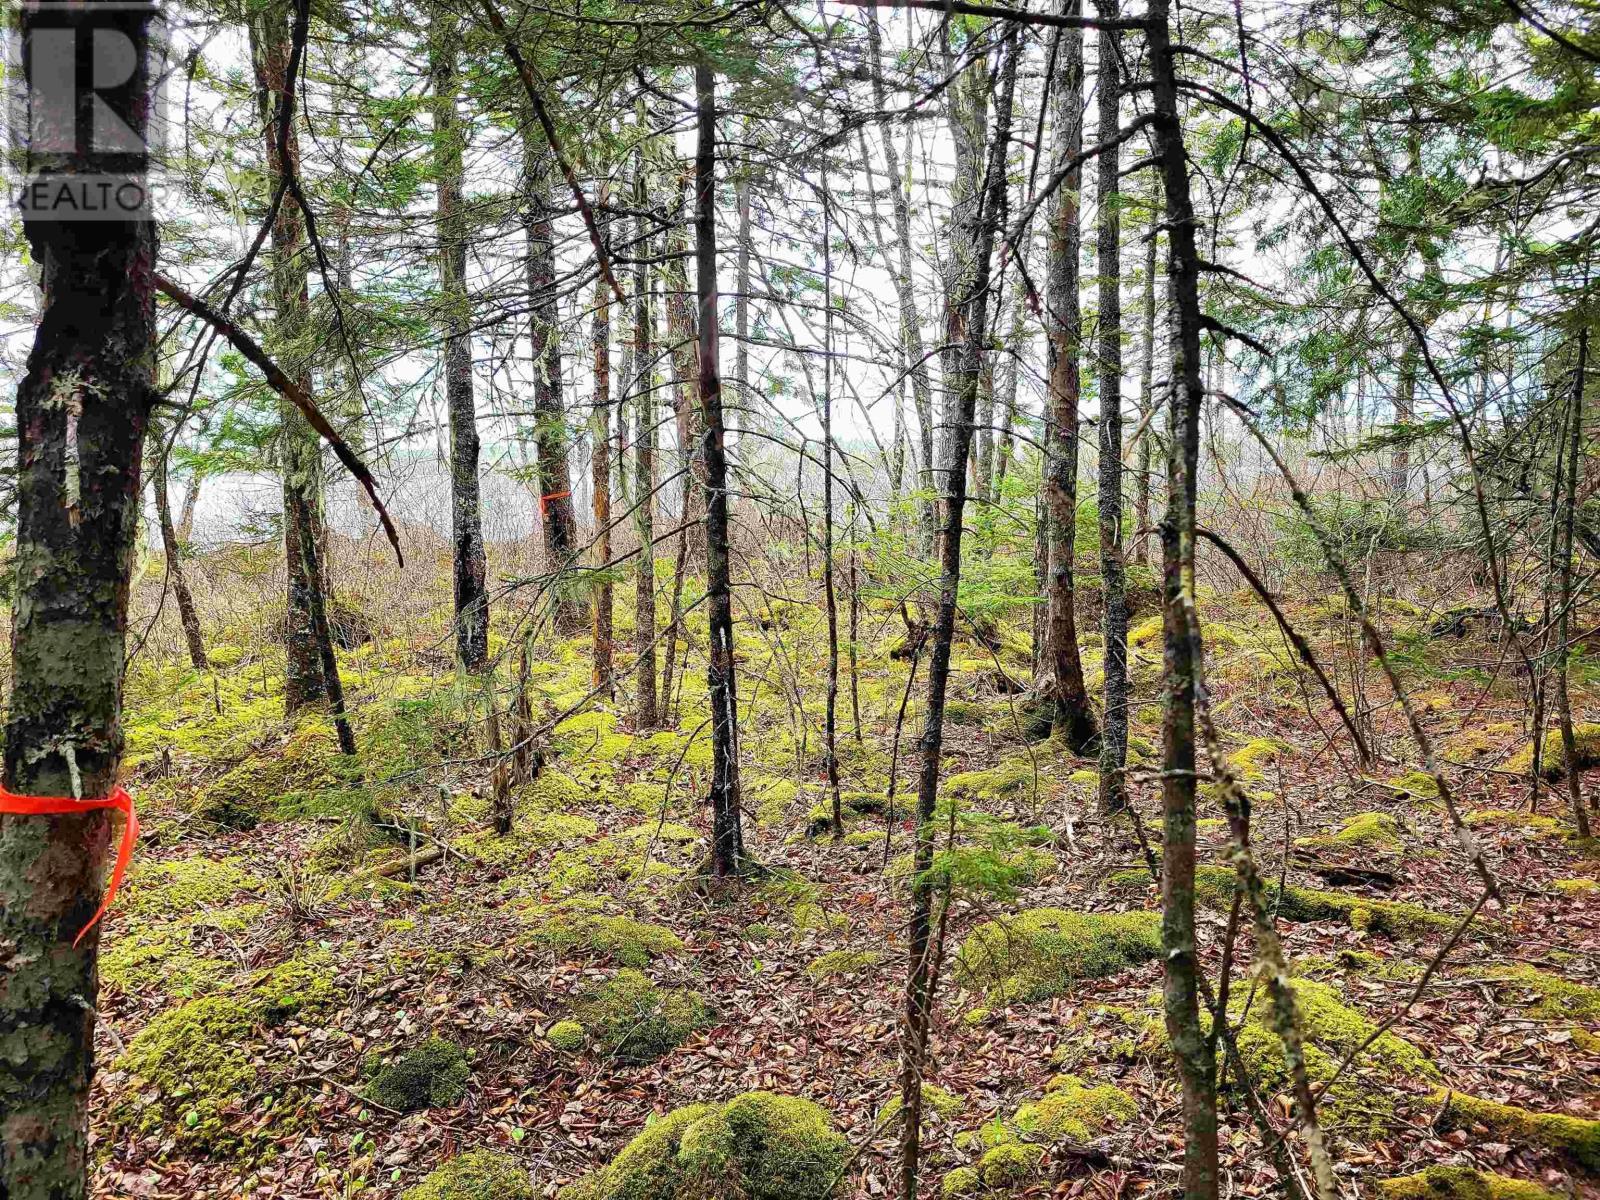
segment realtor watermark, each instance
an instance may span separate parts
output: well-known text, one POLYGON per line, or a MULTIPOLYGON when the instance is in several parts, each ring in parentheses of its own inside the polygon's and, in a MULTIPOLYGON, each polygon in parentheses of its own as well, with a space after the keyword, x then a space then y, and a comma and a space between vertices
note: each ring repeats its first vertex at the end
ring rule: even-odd
POLYGON ((152 192, 161 155, 165 35, 159 7, 150 0, 26 0, 9 5, 6 39, 8 183, 14 202, 28 221, 124 221, 152 219, 152 192))

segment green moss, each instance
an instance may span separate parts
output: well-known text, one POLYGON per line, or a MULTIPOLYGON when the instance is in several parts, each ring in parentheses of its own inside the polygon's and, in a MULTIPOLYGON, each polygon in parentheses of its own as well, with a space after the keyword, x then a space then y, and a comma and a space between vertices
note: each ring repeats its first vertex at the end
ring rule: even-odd
POLYGON ((972 798, 993 803, 999 803, 1026 797, 1032 793, 1036 783, 1042 785, 1047 782, 1046 761, 1042 758, 1037 761, 1030 755, 1020 754, 1005 760, 991 769, 958 773, 949 777, 945 782, 943 790, 947 796, 972 798))
POLYGON ((807 974, 816 982, 829 978, 852 975, 868 969, 883 960, 884 955, 878 952, 841 950, 823 954, 812 960, 806 967, 807 974))
POLYGON ((259 974, 242 987, 192 1000, 155 1017, 130 1042, 115 1066, 133 1076, 133 1086, 107 1116, 111 1125, 142 1135, 168 1135, 202 1152, 254 1146, 294 1128, 297 1118, 285 1098, 273 1096, 275 1069, 261 1055, 262 1030, 293 1016, 313 1020, 333 1006, 338 994, 330 976, 331 961, 326 954, 293 961, 259 974), (258 1105, 275 1107, 270 1129, 265 1131, 250 1115, 258 1105))
POLYGON ((246 892, 258 893, 266 886, 263 881, 246 870, 240 858, 213 859, 195 855, 186 858, 140 866, 129 876, 127 910, 132 915, 143 917, 175 918, 190 915, 197 910, 224 906, 246 892))
POLYGON ((978 1164, 978 1170, 984 1184, 992 1188, 1007 1188, 1024 1183, 1030 1179, 1037 1169, 1044 1155, 1043 1147, 1015 1142, 1008 1142, 993 1147, 984 1153, 978 1164))
POLYGON ((724 1104, 697 1104, 676 1110, 648 1125, 605 1169, 561 1191, 561 1200, 672 1200, 730 1194, 745 1200, 827 1200, 841 1191, 851 1146, 831 1125, 825 1111, 808 1100, 750 1091, 724 1104))
POLYGON ((547 1039, 554 1048, 563 1052, 575 1052, 582 1049, 587 1039, 587 1034, 582 1024, 575 1020, 568 1019, 555 1022, 546 1033, 547 1039))
POLYGON ((466 1051, 455 1043, 441 1037, 432 1037, 376 1070, 365 1091, 366 1097, 382 1107, 402 1112, 411 1112, 430 1107, 447 1107, 456 1103, 464 1094, 470 1071, 466 1051))
POLYGON ((227 960, 199 955, 193 950, 190 931, 182 927, 164 926, 153 929, 141 928, 126 931, 106 944, 100 955, 99 964, 102 985, 109 990, 143 994, 158 991, 177 996, 192 997, 218 988, 231 977, 237 965, 227 960))
POLYGON ((1439 1121, 1445 1128, 1469 1128, 1475 1125, 1483 1125, 1499 1140, 1544 1147, 1559 1152, 1588 1171, 1600 1171, 1600 1121, 1583 1119, 1560 1114, 1541 1113, 1459 1093, 1440 1090, 1433 1094, 1431 1103, 1443 1105, 1439 1121))
POLYGON ((538 1195, 530 1181, 528 1173, 518 1161, 511 1156, 480 1148, 461 1155, 431 1172, 422 1182, 404 1193, 402 1200, 535 1200, 538 1195))
POLYGON ((626 917, 559 909, 542 911, 536 926, 529 935, 530 940, 563 954, 582 952, 608 959, 629 967, 642 967, 657 957, 679 953, 685 948, 682 940, 667 927, 626 917))
POLYGON ((299 719, 281 743, 259 749, 203 790, 191 808, 192 814, 226 827, 249 828, 268 815, 341 815, 368 802, 358 792, 361 762, 340 754, 331 720, 318 714, 299 719))
POLYGON ((981 924, 964 940, 957 954, 957 974, 963 986, 987 991, 992 1002, 1029 1002, 1065 992, 1075 980, 1111 974, 1132 965, 1161 956, 1159 917, 1141 912, 1098 914, 1047 908, 1024 911, 1017 916, 981 924))
POLYGON ((1376 811, 1370 811, 1356 814, 1344 821, 1336 832, 1328 835, 1296 839, 1297 846, 1347 851, 1377 851, 1399 853, 1403 848, 1402 828, 1399 822, 1392 814, 1376 811))
POLYGON ((1587 878, 1571 878, 1552 880, 1552 885, 1560 894, 1570 897, 1593 895, 1600 892, 1600 881, 1587 878))
MULTIPOLYGON (((966 1103, 959 1097, 934 1083, 922 1082, 921 1096, 924 1112, 930 1111, 942 1118, 952 1117, 964 1107, 966 1103)), ((884 1103, 875 1116, 875 1125, 886 1127, 898 1121, 903 1104, 903 1097, 897 1093, 884 1103)))
MULTIPOLYGON (((1579 724, 1574 726, 1575 752, 1580 770, 1600 765, 1600 724, 1579 724)), ((1540 750, 1542 775, 1547 779, 1559 779, 1565 775, 1565 761, 1564 742, 1559 729, 1546 731, 1540 750)), ((1534 748, 1531 742, 1506 759, 1499 769, 1524 774, 1531 772, 1533 765, 1534 748)))
MULTIPOLYGON (((1268 905, 1282 919, 1292 921, 1344 920, 1353 927, 1386 934, 1419 936, 1431 931, 1451 930, 1457 918, 1413 904, 1378 900, 1291 885, 1280 888, 1276 881, 1265 881, 1264 893, 1268 905)), ((1237 881, 1236 871, 1221 867, 1199 867, 1196 871, 1196 897, 1204 906, 1225 911, 1230 908, 1237 881)), ((1149 886, 1150 877, 1143 869, 1114 872, 1107 882, 1117 888, 1149 886)))
POLYGON ((1377 1187, 1381 1200, 1558 1200, 1558 1195, 1530 1182, 1459 1166, 1432 1166, 1417 1174, 1378 1180, 1377 1187))
POLYGON ((1553 817, 1518 811, 1492 809, 1471 811, 1463 815, 1463 823, 1470 828, 1517 828, 1536 835, 1558 835, 1561 831, 1561 823, 1553 817))
POLYGON ((947 1173, 943 1178, 941 1186, 941 1194, 944 1200, 957 1200, 977 1195, 982 1185, 982 1178, 978 1170, 972 1167, 958 1167, 947 1173))
POLYGON ((653 1061, 680 1045, 690 1034, 714 1023, 711 1009, 695 994, 684 989, 660 988, 638 970, 622 969, 611 979, 585 993, 575 1008, 576 1016, 602 1049, 623 1062, 642 1063, 653 1061))
POLYGON ((843 933, 848 931, 850 923, 846 914, 829 911, 820 904, 812 901, 802 901, 789 910, 794 929, 798 932, 820 932, 843 933))
POLYGON ((537 811, 523 816, 515 822, 509 835, 499 835, 491 830, 479 831, 457 839, 454 844, 460 851, 490 866, 505 867, 524 867, 531 852, 565 842, 584 841, 596 835, 598 827, 594 821, 584 817, 567 813, 537 811))
POLYGON ((1065 1140, 1085 1142, 1109 1128, 1126 1123, 1137 1115, 1137 1107, 1130 1094, 1111 1085, 1087 1086, 1078 1076, 1062 1075, 1051 1080, 1043 1098, 1018 1109, 1012 1123, 1019 1133, 1032 1140, 1055 1142, 1065 1140))
POLYGON ((1524 964, 1516 964, 1482 970, 1477 976, 1514 1002, 1531 996, 1523 1006, 1528 1015, 1544 1019, 1589 1021, 1600 1020, 1600 990, 1575 983, 1524 964))

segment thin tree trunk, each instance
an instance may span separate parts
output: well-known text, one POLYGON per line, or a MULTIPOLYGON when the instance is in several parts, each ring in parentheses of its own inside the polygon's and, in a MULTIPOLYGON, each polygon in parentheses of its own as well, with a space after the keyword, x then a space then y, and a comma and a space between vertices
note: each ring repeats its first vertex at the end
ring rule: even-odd
POLYGON ((197 472, 192 474, 187 484, 177 523, 177 537, 180 545, 187 550, 192 539, 195 514, 203 480, 201 475, 197 472))
POLYGON ((832 301, 832 216, 827 171, 825 166, 822 172, 824 292, 824 345, 822 398, 823 576, 828 635, 828 654, 824 722, 824 768, 831 801, 831 819, 834 836, 841 837, 844 832, 836 738, 839 661, 838 615, 834 565, 832 451, 833 443, 832 403, 833 308, 832 301))
POLYGON ((150 426, 152 482, 168 577, 177 606, 191 664, 197 670, 206 672, 210 669, 196 609, 183 566, 183 555, 173 518, 169 496, 168 459, 169 447, 161 427, 153 418, 150 426))
POLYGON ((993 139, 980 193, 955 228, 953 252, 969 261, 965 291, 951 300, 959 306, 959 327, 964 331, 945 466, 946 491, 942 498, 944 526, 940 540, 940 594, 932 635, 925 725, 921 740, 911 910, 908 926, 908 972, 901 1044, 900 1080, 902 1107, 900 1170, 902 1200, 916 1200, 920 1160, 923 1068, 928 1040, 937 967, 932 912, 933 885, 928 876, 934 854, 935 816, 942 751, 944 713, 959 589, 967 464, 970 457, 987 326, 990 268, 1005 180, 1012 103, 1019 51, 1017 32, 1011 29, 1002 48, 1005 59, 997 85, 993 139))
MULTIPOLYGON (((894 212, 896 243, 895 281, 904 365, 910 375, 914 408, 917 414, 920 449, 920 487, 924 494, 921 510, 925 554, 933 552, 938 518, 935 499, 934 420, 932 387, 913 287, 909 202, 893 130, 886 126, 882 130, 887 175, 894 212)), ((888 102, 882 79, 882 38, 875 10, 869 8, 867 14, 875 104, 881 112, 888 102)))
MULTIPOLYGON (((287 575, 284 704, 288 715, 329 697, 329 682, 312 608, 320 606, 326 580, 305 574, 305 562, 320 560, 315 548, 308 557, 303 543, 324 544, 321 505, 323 470, 320 442, 304 417, 293 405, 281 400, 280 448, 283 482, 285 558, 287 575)), ((308 396, 312 385, 308 348, 309 297, 306 250, 301 212, 292 198, 286 195, 277 210, 271 233, 271 293, 275 315, 273 331, 283 369, 308 396)), ((250 40, 257 81, 269 190, 276 192, 287 171, 299 172, 299 146, 293 121, 281 143, 276 108, 292 83, 287 77, 291 46, 287 7, 275 2, 260 10, 250 24, 250 40)))
POLYGON ((735 325, 736 339, 734 369, 736 385, 736 402, 727 415, 727 433, 731 435, 748 417, 741 418, 740 412, 752 406, 752 395, 749 375, 750 295, 752 284, 751 259, 752 210, 751 199, 751 183, 748 167, 741 167, 735 183, 735 190, 738 215, 738 239, 735 268, 735 325))
MULTIPOLYGON (((1100 752, 1099 807, 1104 814, 1116 813, 1127 805, 1125 778, 1129 695, 1127 660, 1128 618, 1122 531, 1122 353, 1119 163, 1118 150, 1112 145, 1098 157, 1098 389, 1100 394, 1098 512, 1103 593, 1104 682, 1103 687, 1104 724, 1100 752)), ((1119 84, 1120 40, 1118 33, 1103 27, 1098 33, 1098 137, 1102 146, 1110 142, 1119 128, 1119 84)), ((1096 14, 1108 23, 1119 16, 1119 0, 1096 0, 1096 14)))
MULTIPOLYGON (((1054 729, 1075 752, 1083 753, 1094 743, 1096 732, 1077 645, 1074 570, 1079 432, 1081 321, 1078 292, 1081 237, 1079 210, 1082 168, 1073 168, 1056 197, 1049 236, 1048 265, 1049 424, 1045 487, 1049 534, 1047 656, 1054 729)), ((1053 95, 1058 156, 1069 160, 1082 151, 1083 33, 1081 28, 1061 30, 1053 95)), ((1081 0, 1062 0, 1062 14, 1074 17, 1081 15, 1081 0)))
POLYGON ((1139 415, 1141 427, 1137 436, 1137 480, 1133 561, 1141 567, 1149 566, 1148 546, 1150 519, 1153 425, 1153 373, 1155 356, 1157 247, 1159 238, 1160 211, 1152 204, 1151 227, 1145 240, 1146 248, 1142 289, 1142 353, 1140 379, 1139 415))
MULTIPOLYGON (((145 430, 154 395, 156 225, 151 221, 64 221, 47 218, 24 221, 33 261, 41 266, 41 315, 16 402, 15 572, 10 695, 4 735, 4 787, 21 795, 100 799, 114 789, 122 753, 120 717, 127 609, 145 430)), ((0 815, 0 940, 6 962, 0 996, 0 1194, 11 1200, 83 1200, 88 1190, 88 1116, 98 984, 99 925, 74 942, 97 908, 112 825, 107 809, 60 815, 0 815)), ((125 125, 142 135, 149 93, 148 10, 95 4, 70 17, 78 32, 102 31, 133 49, 136 69, 127 87, 99 93, 125 125)), ((42 6, 23 6, 20 15, 23 54, 32 54, 40 27, 62 25, 42 6)), ((30 178, 46 178, 69 165, 31 159, 30 178)), ((92 157, 80 170, 103 170, 92 157)))
POLYGON ((1195 532, 1200 414, 1202 399, 1198 270, 1195 223, 1177 94, 1175 57, 1169 30, 1169 0, 1151 0, 1149 34, 1155 141, 1166 200, 1171 369, 1167 505, 1162 525, 1165 704, 1163 718, 1163 795, 1162 928, 1165 957, 1164 1008, 1166 1028, 1178 1063, 1183 1095, 1184 1141, 1183 1188, 1185 1200, 1217 1200, 1218 1164, 1215 1051, 1199 1022, 1200 965, 1196 945, 1194 877, 1196 852, 1195 655, 1201 650, 1187 628, 1186 608, 1194 596, 1195 532))
MULTIPOLYGON (((681 225, 670 241, 672 253, 664 269, 668 334, 674 367, 674 406, 681 466, 686 470, 682 478, 682 523, 693 523, 680 535, 687 544, 687 556, 693 563, 703 563, 705 555, 704 513, 705 509, 704 456, 700 446, 701 434, 699 412, 691 393, 696 375, 696 337, 695 318, 688 288, 685 260, 689 252, 688 230, 681 225)), ((682 174, 679 213, 686 223, 688 172, 682 174)))
MULTIPOLYGON (((561 338, 557 296, 553 221, 550 195, 551 151, 540 142, 537 123, 530 121, 524 133, 524 164, 527 205, 525 216, 527 239, 526 271, 532 312, 530 334, 534 372, 534 402, 541 516, 548 569, 561 574, 570 569, 578 545, 568 457, 569 443, 561 387, 561 338)), ((579 603, 553 587, 555 628, 570 635, 579 631, 584 621, 579 603)))
MULTIPOLYGON (((605 278, 597 278, 592 333, 594 387, 591 420, 591 463, 592 511, 595 529, 595 562, 602 572, 593 592, 592 619, 592 687, 603 688, 607 698, 613 698, 614 591, 608 574, 611 557, 610 426, 610 288, 605 278)), ((606 214, 608 195, 603 182, 597 193, 597 208, 603 238, 609 230, 609 218, 606 214)))
POLYGON ((1015 452, 1015 431, 1018 415, 1017 403, 1022 360, 1022 349, 1026 335, 1026 290, 1019 281, 1016 291, 1011 327, 1005 341, 1008 363, 999 405, 1001 412, 1001 425, 996 447, 992 494, 998 500, 1015 452))
POLYGON ((1577 345, 1574 384, 1570 395, 1565 479, 1557 482, 1557 490, 1565 489, 1560 565, 1560 606, 1557 633, 1560 666, 1557 676, 1557 701, 1568 794, 1579 840, 1587 840, 1591 835, 1587 809, 1582 795, 1581 774, 1572 717, 1569 686, 1570 658, 1570 612, 1573 602, 1573 559, 1576 509, 1580 502, 1578 462, 1581 452, 1584 390, 1586 383, 1588 332, 1587 326, 1580 328, 1577 345))
POLYGON ((640 212, 636 227, 638 263, 635 269, 635 314, 634 347, 636 390, 634 397, 635 528, 640 547, 635 568, 635 643, 638 648, 635 672, 635 729, 642 732, 655 728, 658 718, 655 670, 654 487, 654 419, 652 319, 648 265, 648 218, 642 214, 648 199, 646 175, 641 157, 635 188, 635 203, 640 212))
POLYGON ((715 147, 716 131, 715 78, 712 67, 702 59, 695 67, 697 126, 695 221, 699 336, 699 396, 703 417, 707 496, 708 691, 712 717, 713 775, 711 794, 713 829, 710 872, 718 878, 739 873, 748 867, 742 835, 737 722, 738 714, 731 593, 730 531, 727 466, 718 355, 719 335, 715 217, 715 147))
POLYGON ((465 671, 480 673, 487 663, 489 617, 479 477, 480 446, 472 375, 471 314, 466 285, 467 231, 462 192, 464 184, 464 137, 456 107, 457 70, 456 49, 460 39, 460 23, 452 10, 436 2, 432 8, 429 53, 433 92, 434 157, 441 310, 444 329, 444 375, 450 443, 454 603, 457 660, 465 671))

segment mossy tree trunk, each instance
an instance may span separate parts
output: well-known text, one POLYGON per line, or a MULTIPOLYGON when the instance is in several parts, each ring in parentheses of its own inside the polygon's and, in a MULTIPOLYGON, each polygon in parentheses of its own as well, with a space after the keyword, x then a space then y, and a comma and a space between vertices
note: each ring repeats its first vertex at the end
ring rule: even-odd
MULTIPOLYGON (((41 268, 42 312, 17 398, 16 539, 12 679, 4 742, 4 786, 17 794, 90 799, 105 797, 115 785, 122 749, 120 718, 128 595, 139 500, 144 437, 155 396, 155 225, 147 221, 62 221, 27 219, 24 228, 33 258, 41 268)), ((11 1200, 79 1200, 87 1194, 87 1104, 92 1079, 99 927, 73 942, 97 908, 112 828, 105 809, 59 816, 0 815, 0 1048, 0 1194, 11 1200)), ((137 67, 126 89, 98 93, 129 128, 143 132, 149 98, 147 9, 92 4, 68 16, 80 32, 107 31, 133 48, 137 67)), ((108 163, 88 154, 28 163, 31 175, 116 171, 142 178, 146 166, 129 155, 108 163)), ((20 15, 23 55, 30 58, 42 23, 60 28, 63 18, 26 5, 20 15)))
POLYGON ((738 715, 731 586, 730 507, 719 359, 719 327, 715 217, 716 193, 715 168, 716 122, 715 77, 711 65, 703 60, 696 64, 697 143, 695 167, 695 241, 698 311, 698 394, 702 415, 707 498, 706 513, 708 631, 708 689, 712 721, 713 773, 710 797, 713 823, 710 872, 719 877, 741 873, 748 866, 742 835, 737 719, 738 715))
POLYGON ((1177 97, 1177 70, 1169 28, 1169 0, 1151 0, 1149 32, 1155 147, 1167 203, 1170 369, 1167 508, 1160 529, 1163 557, 1164 703, 1162 781, 1163 806, 1162 927, 1165 952, 1164 1011, 1167 1032, 1177 1058, 1183 1093, 1184 1133, 1184 1200, 1217 1200, 1218 1164, 1215 1049, 1200 1025, 1201 966, 1196 947, 1195 906, 1196 812, 1196 660, 1201 648, 1189 627, 1187 611, 1194 598, 1196 499, 1202 393, 1198 284, 1199 262, 1185 148, 1177 97))
MULTIPOLYGON (((1119 154, 1112 142, 1119 128, 1120 37, 1113 29, 1101 28, 1098 33, 1098 139, 1103 148, 1098 157, 1097 227, 1099 444, 1098 521, 1103 592, 1103 730, 1100 751, 1099 806, 1102 813, 1115 813, 1127 805, 1125 776, 1128 729, 1129 684, 1127 666, 1128 619, 1122 523, 1123 501, 1122 440, 1122 349, 1119 154)), ((1118 0, 1096 0, 1096 14, 1104 21, 1114 21, 1119 15, 1118 0)))
POLYGON ((635 268, 634 369, 634 521, 639 547, 634 573, 635 589, 635 732, 653 730, 658 720, 655 668, 654 489, 654 354, 649 269, 649 219, 644 213, 649 200, 645 163, 641 153, 635 183, 637 263, 635 268))
POLYGON ((1159 208, 1152 202, 1151 227, 1145 239, 1145 254, 1141 301, 1142 323, 1139 410, 1140 429, 1137 434, 1135 529, 1133 536, 1133 561, 1141 567, 1148 566, 1148 532, 1150 525, 1151 475, 1153 464, 1151 423, 1153 411, 1153 376, 1155 355, 1156 313, 1156 296, 1155 283, 1160 225, 1159 208))
POLYGON ((911 910, 908 925, 908 967, 900 1051, 902 1122, 899 1171, 903 1198, 915 1200, 919 1173, 922 1081, 938 965, 933 916, 933 883, 928 879, 936 838, 935 815, 942 758, 943 724, 959 591, 966 482, 989 319, 990 266, 1004 194, 1012 108, 1020 46, 1018 31, 1010 28, 1000 51, 1005 56, 996 85, 993 131, 986 166, 978 177, 987 182, 953 229, 953 252, 966 262, 963 293, 951 299, 958 305, 957 322, 963 332, 945 464, 945 489, 940 506, 944 522, 939 541, 940 559, 939 599, 931 638, 926 714, 920 746, 911 910))
MULTIPOLYGON (((322 506, 324 469, 320 442, 307 420, 292 404, 281 400, 280 454, 283 484, 285 558, 287 581, 285 638, 286 654, 284 701, 288 715, 329 698, 332 682, 325 667, 333 652, 321 644, 314 610, 321 605, 327 582, 321 549, 325 546, 322 506), (307 561, 317 562, 324 570, 316 576, 307 574, 307 561), (307 554, 306 542, 316 543, 307 554)), ((280 122, 280 111, 292 111, 292 81, 288 77, 294 41, 304 44, 308 15, 298 9, 292 41, 287 4, 274 0, 251 16, 250 35, 270 192, 279 193, 288 174, 299 175, 300 155, 294 120, 280 122)), ((272 223, 270 292, 275 312, 271 345, 285 372, 307 396, 312 392, 308 259, 302 215, 293 196, 283 194, 272 223)))
MULTIPOLYGON (((596 279, 592 337, 594 387, 591 420, 591 461, 592 511, 595 529, 595 563, 603 570, 592 599, 592 687, 602 688, 609 699, 613 694, 614 593, 608 570, 612 552, 611 538, 610 349, 611 324, 610 317, 611 290, 604 277, 596 279)), ((609 231, 606 188, 602 182, 597 194, 598 217, 603 231, 609 231)))
MULTIPOLYGON (((1047 457, 1044 483, 1048 538, 1046 665, 1054 729, 1074 751, 1083 752, 1097 736, 1077 644, 1075 605, 1075 548, 1079 430, 1081 319, 1078 291, 1081 236, 1079 210, 1082 170, 1075 166, 1056 194, 1049 231, 1047 276, 1048 390, 1047 457)), ((1082 152, 1082 97, 1084 78, 1084 34, 1081 27, 1060 30, 1053 98, 1057 158, 1068 161, 1082 152)), ((1062 0, 1063 16, 1081 16, 1081 0, 1062 0)))
POLYGON ((434 161, 441 307, 444 331, 444 376, 450 449, 454 603, 457 659, 464 670, 476 673, 484 670, 487 660, 489 617, 479 475, 480 446, 472 375, 471 314, 466 285, 467 225, 463 201, 464 171, 464 135, 457 111, 457 50, 461 24, 449 7, 434 3, 428 49, 433 93, 434 161))
MULTIPOLYGON (((534 381, 535 438, 540 495, 539 505, 545 545, 547 569, 558 575, 569 570, 578 544, 568 456, 569 443, 561 387, 561 351, 551 191, 552 153, 542 142, 537 123, 530 120, 524 134, 526 270, 531 309, 530 335, 534 381)), ((583 625, 582 607, 566 594, 558 579, 552 589, 556 629, 565 634, 576 634, 583 625)))

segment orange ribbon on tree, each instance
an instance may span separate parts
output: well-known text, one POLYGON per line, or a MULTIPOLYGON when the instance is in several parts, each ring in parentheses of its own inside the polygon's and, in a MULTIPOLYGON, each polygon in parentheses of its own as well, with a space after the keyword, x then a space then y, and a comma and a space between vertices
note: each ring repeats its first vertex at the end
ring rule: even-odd
POLYGON ((122 812, 127 818, 106 893, 99 907, 74 940, 73 945, 77 946, 108 910, 125 876, 139 832, 139 825, 133 800, 130 794, 118 785, 107 798, 80 800, 69 797, 47 797, 18 795, 0 787, 0 812, 22 815, 69 815, 98 810, 110 809, 122 812))
POLYGON ((550 502, 571 495, 570 490, 562 490, 539 496, 539 503, 541 519, 547 515, 548 511, 548 506, 550 502))

